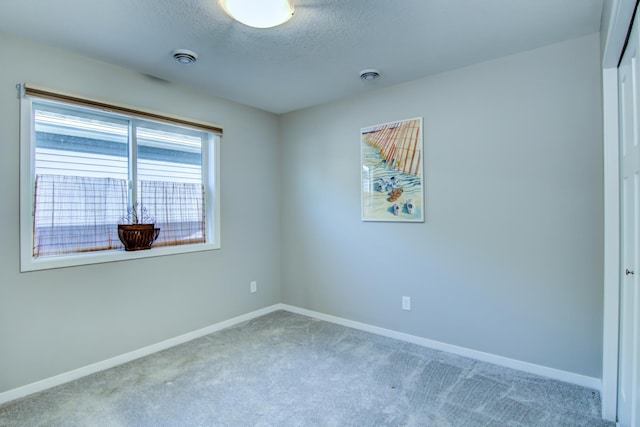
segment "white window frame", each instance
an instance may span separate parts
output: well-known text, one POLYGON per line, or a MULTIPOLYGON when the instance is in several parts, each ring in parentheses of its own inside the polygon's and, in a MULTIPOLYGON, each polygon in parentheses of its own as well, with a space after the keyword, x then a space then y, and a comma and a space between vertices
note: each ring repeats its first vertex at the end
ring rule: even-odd
MULTIPOLYGON (((209 140, 202 148, 203 163, 202 167, 205 186, 205 209, 206 243, 198 243, 173 246, 165 246, 139 251, 111 250, 33 258, 33 229, 35 166, 35 128, 32 97, 24 96, 24 86, 18 85, 20 92, 20 252, 20 271, 24 272, 84 265, 163 256, 221 249, 220 228, 220 135, 208 132, 209 140)), ((119 115, 130 120, 136 120, 135 116, 119 115)), ((105 114, 117 116, 117 113, 109 112, 105 114)), ((178 121, 175 126, 185 126, 178 121)), ((153 116, 158 113, 148 113, 153 116)))

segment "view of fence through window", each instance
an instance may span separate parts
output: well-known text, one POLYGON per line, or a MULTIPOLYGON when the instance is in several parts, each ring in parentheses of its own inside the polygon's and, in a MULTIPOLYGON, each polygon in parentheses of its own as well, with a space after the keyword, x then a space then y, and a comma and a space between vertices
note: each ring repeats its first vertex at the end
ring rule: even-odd
POLYGON ((134 203, 143 208, 161 230, 155 246, 205 243, 204 183, 202 170, 203 158, 203 141, 207 140, 207 133, 136 119, 122 118, 118 116, 98 113, 80 107, 63 107, 46 103, 34 103, 35 149, 34 245, 33 257, 39 256, 116 249, 123 247, 117 236, 117 224, 134 203))

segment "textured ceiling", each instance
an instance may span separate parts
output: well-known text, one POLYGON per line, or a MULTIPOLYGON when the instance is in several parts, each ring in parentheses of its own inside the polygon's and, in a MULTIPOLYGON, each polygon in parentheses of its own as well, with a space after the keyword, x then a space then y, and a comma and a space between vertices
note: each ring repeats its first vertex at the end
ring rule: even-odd
POLYGON ((0 3, 0 31, 63 48, 126 67, 165 80, 189 84, 211 94, 276 113, 288 112, 471 64, 585 35, 599 32, 603 0, 295 0, 296 12, 292 20, 280 27, 260 30, 243 26, 227 16, 216 0, 5 0, 0 3), (185 66, 177 64, 170 55, 175 48, 191 49, 200 55, 197 63, 185 66), (359 71, 368 68, 378 68, 383 76, 378 81, 366 83, 358 79, 359 71))

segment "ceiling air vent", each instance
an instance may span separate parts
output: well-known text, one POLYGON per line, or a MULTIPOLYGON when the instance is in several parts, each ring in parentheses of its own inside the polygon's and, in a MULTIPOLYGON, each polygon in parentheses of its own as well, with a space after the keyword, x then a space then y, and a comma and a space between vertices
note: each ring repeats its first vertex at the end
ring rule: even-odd
POLYGON ((381 76, 380 75, 379 71, 375 69, 367 69, 360 72, 360 78, 363 80, 368 81, 372 81, 377 79, 381 76))
POLYGON ((196 62, 197 58, 197 54, 192 51, 184 49, 178 49, 173 51, 173 57, 178 63, 183 64, 190 64, 196 62))

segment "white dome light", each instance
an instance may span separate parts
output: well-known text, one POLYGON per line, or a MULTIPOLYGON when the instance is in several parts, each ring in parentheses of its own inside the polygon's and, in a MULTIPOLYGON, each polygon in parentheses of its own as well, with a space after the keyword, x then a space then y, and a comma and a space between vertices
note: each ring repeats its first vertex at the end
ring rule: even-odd
POLYGON ((221 4, 227 13, 236 20, 248 26, 256 28, 270 28, 287 22, 294 14, 293 0, 220 0, 221 4))

